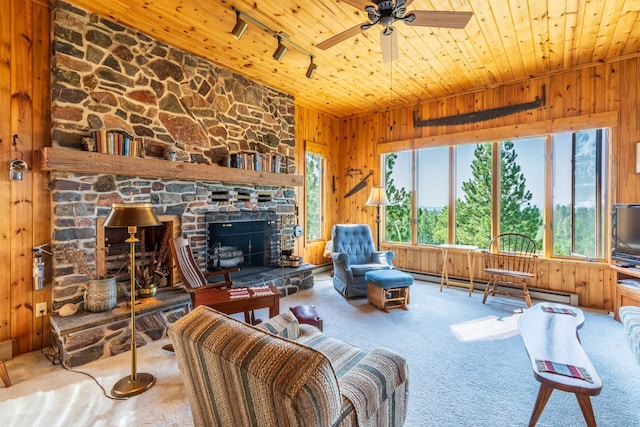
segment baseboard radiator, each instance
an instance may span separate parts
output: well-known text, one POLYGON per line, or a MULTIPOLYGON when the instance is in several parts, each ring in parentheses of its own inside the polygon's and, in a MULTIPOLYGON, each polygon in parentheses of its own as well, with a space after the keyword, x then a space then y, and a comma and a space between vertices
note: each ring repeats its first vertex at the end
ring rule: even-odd
MULTIPOLYGON (((562 292, 548 290, 529 287, 529 292, 532 299, 559 303, 574 306, 578 306, 578 294, 562 292)), ((422 273, 419 272, 405 271, 414 277, 414 279, 432 282, 440 284, 441 280, 441 276, 439 275, 422 273)), ((474 280, 474 291, 479 291, 484 292, 488 282, 474 280)), ((497 288, 502 289, 512 290, 515 292, 522 289, 516 286, 511 286, 504 284, 497 288)), ((462 280, 467 280, 465 279, 455 278, 451 276, 451 279, 462 280)), ((463 287, 462 285, 454 284, 449 285, 454 286, 463 287)))

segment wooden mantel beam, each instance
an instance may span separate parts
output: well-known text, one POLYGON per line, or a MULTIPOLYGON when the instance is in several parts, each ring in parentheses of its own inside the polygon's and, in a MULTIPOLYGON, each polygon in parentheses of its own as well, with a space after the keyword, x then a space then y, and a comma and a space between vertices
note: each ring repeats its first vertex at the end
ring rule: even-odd
POLYGON ((149 178, 159 178, 192 181, 200 181, 234 183, 288 187, 302 187, 305 181, 301 175, 239 169, 219 166, 180 162, 174 162, 153 158, 140 158, 98 153, 58 147, 44 147, 40 152, 41 169, 47 171, 59 171, 134 176, 149 178))

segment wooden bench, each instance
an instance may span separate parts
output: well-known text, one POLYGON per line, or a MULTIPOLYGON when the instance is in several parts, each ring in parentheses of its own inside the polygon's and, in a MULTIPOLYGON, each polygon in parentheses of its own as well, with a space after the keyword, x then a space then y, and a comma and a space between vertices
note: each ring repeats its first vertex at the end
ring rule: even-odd
POLYGON ((556 389, 575 394, 585 419, 588 426, 597 426, 590 398, 599 394, 603 386, 602 381, 580 343, 577 331, 584 323, 584 314, 580 309, 559 304, 545 303, 540 303, 524 311, 518 322, 518 328, 531 361, 534 377, 541 383, 537 398, 530 419, 529 426, 534 427, 553 390, 556 389), (591 377, 589 381, 546 371, 537 361, 549 361, 581 368, 584 377, 591 377), (568 310, 573 314, 550 313, 543 309, 549 307, 568 310))

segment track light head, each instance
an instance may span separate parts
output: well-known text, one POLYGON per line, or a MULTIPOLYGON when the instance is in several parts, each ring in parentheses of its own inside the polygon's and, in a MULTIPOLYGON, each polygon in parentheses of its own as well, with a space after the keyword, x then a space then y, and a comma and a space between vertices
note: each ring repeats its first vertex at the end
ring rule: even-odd
POLYGON ((242 19, 241 16, 240 12, 236 11, 236 23, 233 29, 232 29, 231 33, 236 39, 240 40, 246 30, 248 26, 247 22, 242 19))
POLYGON ((278 45, 272 57, 278 61, 281 61, 288 49, 284 44, 283 46, 280 36, 277 37, 278 41, 278 45))
POLYGON ((310 63, 308 67, 306 72, 306 76, 308 79, 312 79, 315 73, 318 65, 313 62, 313 56, 311 56, 310 59, 310 63))

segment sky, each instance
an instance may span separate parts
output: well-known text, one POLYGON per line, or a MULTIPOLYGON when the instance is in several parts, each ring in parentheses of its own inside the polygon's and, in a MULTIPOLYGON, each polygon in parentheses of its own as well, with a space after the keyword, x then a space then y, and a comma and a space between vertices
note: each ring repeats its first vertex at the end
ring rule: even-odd
MULTIPOLYGON (((438 147, 433 149, 419 150, 418 175, 420 179, 418 201, 420 206, 440 208, 448 204, 449 147, 438 147)), ((544 137, 513 139, 517 155, 516 160, 525 176, 527 188, 533 195, 532 204, 541 208, 543 207, 544 185, 544 137)), ((571 133, 554 134, 555 147, 554 152, 555 159, 554 178, 554 204, 569 204, 571 200, 571 133)), ((456 164, 457 172, 456 187, 457 195, 462 196, 462 183, 472 178, 471 163, 474 157, 475 143, 456 146, 456 164)), ((394 179, 397 187, 411 188, 411 151, 399 152, 394 175, 394 179)))

